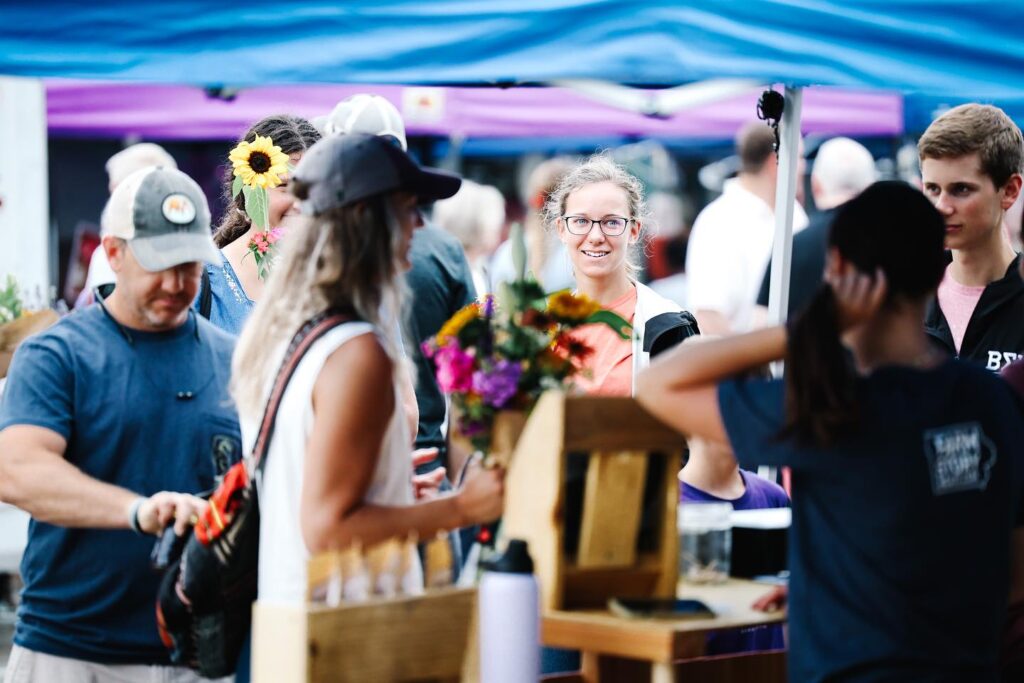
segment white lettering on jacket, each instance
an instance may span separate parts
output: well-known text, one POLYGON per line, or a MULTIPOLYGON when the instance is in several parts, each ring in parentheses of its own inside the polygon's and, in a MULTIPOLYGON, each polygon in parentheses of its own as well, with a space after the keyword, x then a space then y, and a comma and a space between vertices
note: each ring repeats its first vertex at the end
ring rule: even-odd
POLYGON ((1021 357, 1020 353, 993 350, 989 350, 986 369, 993 371, 999 371, 1006 365, 1021 357))

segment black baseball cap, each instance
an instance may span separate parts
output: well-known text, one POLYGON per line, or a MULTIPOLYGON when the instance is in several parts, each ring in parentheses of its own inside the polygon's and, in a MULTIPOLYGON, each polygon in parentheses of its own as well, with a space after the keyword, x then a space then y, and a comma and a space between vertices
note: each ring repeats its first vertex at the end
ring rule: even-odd
POLYGON ((352 133, 321 139, 304 154, 293 175, 294 179, 309 186, 308 196, 302 203, 303 213, 316 215, 331 209, 346 206, 376 195, 397 191, 406 191, 417 196, 419 203, 424 204, 453 196, 458 190, 462 182, 460 177, 439 170, 420 167, 399 147, 383 137, 373 135, 352 133))

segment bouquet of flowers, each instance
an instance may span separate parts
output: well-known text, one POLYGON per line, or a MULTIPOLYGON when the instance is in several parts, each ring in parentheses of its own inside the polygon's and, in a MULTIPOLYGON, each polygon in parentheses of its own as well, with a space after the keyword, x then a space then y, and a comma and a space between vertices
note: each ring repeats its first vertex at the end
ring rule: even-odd
POLYGON ((0 289, 0 324, 11 322, 22 315, 22 304, 17 284, 13 276, 9 274, 7 277, 6 286, 0 289))
POLYGON ((544 391, 565 387, 579 370, 579 365, 593 350, 572 337, 572 329, 592 323, 607 324, 625 340, 631 336, 631 325, 615 313, 603 309, 590 298, 566 290, 547 295, 536 281, 524 276, 525 248, 520 235, 513 235, 513 252, 519 279, 504 285, 497 299, 489 296, 460 310, 447 321, 436 336, 424 343, 422 352, 433 361, 439 388, 451 397, 455 415, 454 426, 480 452, 489 453, 494 422, 500 410, 518 410, 528 414, 544 391))
POLYGON ((38 310, 30 310, 25 304, 16 280, 12 275, 7 275, 5 286, 0 287, 0 378, 5 377, 15 350, 22 341, 29 336, 44 329, 58 320, 58 315, 53 309, 43 307, 38 310))
POLYGON ((276 253, 275 245, 281 235, 281 229, 268 227, 269 190, 282 184, 281 175, 292 170, 288 156, 268 137, 257 135, 252 142, 242 141, 231 152, 229 156, 233 169, 232 197, 243 194, 247 214, 255 227, 263 229, 251 236, 247 250, 255 259, 260 280, 265 280, 276 253))

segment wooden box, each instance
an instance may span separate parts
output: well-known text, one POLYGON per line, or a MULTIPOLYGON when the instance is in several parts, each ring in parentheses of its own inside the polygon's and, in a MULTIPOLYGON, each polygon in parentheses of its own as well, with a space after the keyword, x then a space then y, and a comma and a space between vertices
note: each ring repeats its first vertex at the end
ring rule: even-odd
POLYGON ((682 436, 647 413, 632 398, 569 397, 556 391, 543 396, 532 413, 517 444, 506 478, 506 505, 501 530, 502 537, 526 539, 533 557, 544 610, 604 608, 609 597, 674 597, 678 570, 678 540, 676 526, 678 475, 686 445, 682 436))
POLYGON ((472 658, 475 626, 476 590, 448 588, 431 591, 422 596, 379 599, 333 607, 321 605, 291 606, 256 603, 254 607, 252 646, 252 673, 254 683, 292 683, 432 681, 475 680, 475 662, 472 658))

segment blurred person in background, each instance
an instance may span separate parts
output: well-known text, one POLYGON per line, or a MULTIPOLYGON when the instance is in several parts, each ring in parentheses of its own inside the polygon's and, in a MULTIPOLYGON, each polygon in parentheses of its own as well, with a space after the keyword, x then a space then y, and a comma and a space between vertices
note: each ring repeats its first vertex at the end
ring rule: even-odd
POLYGON ((680 235, 664 243, 662 249, 664 262, 673 274, 649 283, 649 287, 658 294, 674 302, 682 308, 686 304, 687 298, 687 278, 685 270, 687 245, 687 235, 680 235))
MULTIPOLYGON (((547 293, 575 287, 571 261, 562 242, 545 221, 543 212, 551 193, 565 175, 574 165, 568 158, 556 157, 540 163, 529 175, 524 190, 524 201, 527 206, 527 214, 524 223, 524 229, 528 252, 528 269, 547 293)), ((507 240, 495 251, 491 264, 491 286, 497 292, 502 282, 514 281, 516 274, 513 263, 511 242, 507 240)))
POLYGON ((453 197, 437 202, 433 209, 433 219, 436 224, 456 237, 462 245, 470 267, 476 291, 478 297, 492 292, 487 264, 491 255, 498 246, 505 219, 505 201, 500 191, 492 186, 481 185, 469 180, 464 180, 458 193, 453 197))
MULTIPOLYGON (((687 250, 688 302, 703 331, 709 334, 726 334, 751 329, 761 277, 770 257, 775 230, 775 202, 778 167, 773 131, 762 123, 751 123, 741 129, 736 138, 736 147, 741 166, 737 178, 725 182, 723 194, 705 207, 694 222, 687 250)), ((797 202, 794 206, 793 231, 798 232, 807 225, 807 215, 797 202)), ((797 172, 798 186, 803 176, 802 143, 797 172)))
MULTIPOLYGON (((156 144, 147 142, 134 144, 118 152, 109 158, 105 166, 108 177, 108 191, 112 194, 117 186, 127 177, 136 171, 149 166, 155 166, 171 169, 177 169, 177 164, 173 157, 163 148, 156 144)), ((104 249, 100 246, 93 251, 89 265, 84 286, 75 302, 75 308, 87 306, 95 301, 94 288, 113 284, 116 280, 116 274, 110 266, 104 249)))
MULTIPOLYGON (((849 138, 837 137, 824 142, 819 148, 811 170, 811 193, 818 211, 810 221, 807 228, 793 236, 787 316, 794 317, 810 301, 820 284, 824 270, 829 226, 835 215, 835 209, 861 192, 877 180, 877 173, 873 156, 863 145, 849 138)), ((755 313, 754 326, 759 326, 767 322, 771 271, 771 259, 763 275, 757 301, 758 309, 755 313)))

